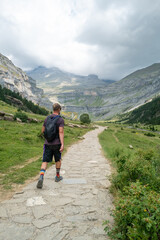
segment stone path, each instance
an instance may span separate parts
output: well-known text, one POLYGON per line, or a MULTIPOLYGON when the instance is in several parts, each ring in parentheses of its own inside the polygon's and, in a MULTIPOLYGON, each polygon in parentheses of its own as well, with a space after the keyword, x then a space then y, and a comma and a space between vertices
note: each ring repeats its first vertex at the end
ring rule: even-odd
POLYGON ((33 182, 26 187, 19 194, 15 194, 12 199, 2 202, 0 206, 0 240, 28 240, 26 239, 36 240, 102 240, 107 238, 102 225, 103 221, 108 219, 112 222, 108 208, 112 208, 112 198, 108 190, 109 184, 110 184, 106 177, 110 175, 110 167, 101 152, 101 147, 98 141, 98 134, 104 130, 104 127, 100 127, 90 132, 89 132, 84 136, 84 140, 79 141, 78 143, 71 146, 63 157, 62 170, 61 172, 64 178, 62 182, 56 183, 54 182, 55 170, 55 165, 46 171, 43 189, 36 189, 37 182, 33 182))

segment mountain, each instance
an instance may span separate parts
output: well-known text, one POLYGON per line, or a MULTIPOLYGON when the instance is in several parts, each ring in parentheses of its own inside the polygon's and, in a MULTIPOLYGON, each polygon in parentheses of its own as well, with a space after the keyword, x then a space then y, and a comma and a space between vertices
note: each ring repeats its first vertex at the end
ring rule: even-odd
POLYGON ((65 107, 66 111, 82 113, 82 112, 86 112, 90 113, 91 117, 98 119, 108 119, 119 113, 125 112, 134 107, 140 105, 144 104, 147 100, 154 97, 160 93, 160 63, 144 68, 139 70, 118 81, 115 81, 99 79, 97 75, 81 76, 66 72, 59 69, 55 67, 51 68, 39 67, 31 71, 27 72, 27 74, 37 80, 37 85, 43 89, 46 96, 52 101, 58 101, 62 103, 65 107))
POLYGON ((36 79, 38 87, 43 89, 46 96, 53 102, 58 101, 64 105, 66 111, 73 112, 79 112, 77 113, 85 112, 89 112, 94 114, 96 108, 103 105, 103 100, 102 95, 104 91, 107 87, 116 81, 104 79, 99 79, 97 75, 91 74, 87 76, 83 76, 63 71, 58 68, 54 67, 50 68, 46 68, 41 66, 31 71, 27 71, 27 74, 33 78, 36 79))
POLYGON ((160 123, 160 96, 153 99, 152 99, 148 102, 132 111, 127 113, 122 116, 121 116, 123 121, 125 121, 128 123, 141 123, 150 124, 159 125, 160 123))
POLYGON ((9 89, 12 91, 19 92, 22 97, 32 101, 33 102, 42 106, 44 106, 50 108, 52 104, 51 103, 45 96, 44 98, 44 93, 42 89, 38 88, 36 85, 36 81, 32 78, 30 77, 21 69, 15 66, 8 58, 1 54, 0 55, 0 85, 9 89))
MULTIPOLYGON (((111 117, 118 113, 123 113, 121 112, 129 111, 130 109, 143 104, 148 100, 155 97, 155 96, 159 95, 160 91, 160 63, 157 63, 147 67, 139 70, 129 75, 121 80, 116 82, 111 85, 109 85, 105 92, 104 97, 105 101, 109 101, 105 105, 107 108, 109 112, 107 116, 111 117)), ((105 116, 105 112, 104 110, 104 114, 105 116)))
POLYGON ((64 110, 70 112, 84 113, 85 112, 89 113, 92 119, 109 119, 118 114, 126 112, 140 105, 143 105, 146 101, 160 94, 160 63, 157 63, 145 68, 139 70, 118 81, 100 79, 97 75, 91 74, 87 76, 83 76, 63 71, 56 67, 48 68, 41 66, 33 70, 26 73, 16 66, 6 57, 0 54, 0 84, 5 87, 13 91, 19 92, 22 96, 40 105, 51 109, 52 103, 58 101, 64 106, 64 110))

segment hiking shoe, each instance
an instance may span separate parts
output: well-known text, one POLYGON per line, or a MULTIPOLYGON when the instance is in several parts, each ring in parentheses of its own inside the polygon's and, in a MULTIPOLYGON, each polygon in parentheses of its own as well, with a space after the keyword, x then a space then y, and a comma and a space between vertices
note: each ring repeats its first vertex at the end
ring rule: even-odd
POLYGON ((55 182, 58 182, 62 180, 64 178, 62 176, 58 177, 56 175, 55 180, 55 182))
POLYGON ((37 188, 40 188, 40 190, 43 186, 43 178, 40 177, 37 184, 37 188))

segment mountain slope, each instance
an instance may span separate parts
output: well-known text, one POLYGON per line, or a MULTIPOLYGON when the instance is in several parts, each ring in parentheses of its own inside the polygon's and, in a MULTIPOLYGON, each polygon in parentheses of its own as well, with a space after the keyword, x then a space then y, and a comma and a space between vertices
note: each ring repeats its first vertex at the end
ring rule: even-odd
POLYGON ((121 113, 126 111, 138 105, 144 104, 147 100, 152 98, 159 94, 160 92, 160 65, 159 63, 137 71, 129 75, 121 80, 116 82, 111 85, 109 85, 104 94, 103 97, 107 103, 105 104, 107 111, 104 109, 103 115, 107 117, 111 117, 118 113, 121 113))
POLYGON ((38 88, 36 85, 36 81, 30 77, 24 72, 19 68, 14 65, 9 59, 1 54, 0 55, 0 85, 9 89, 12 91, 19 92, 21 96, 27 99, 32 101, 37 104, 39 104, 46 107, 50 107, 52 105, 51 104, 48 99, 44 98, 43 97, 44 94, 42 89, 38 88))
POLYGON ((75 112, 80 112, 78 113, 86 112, 90 113, 93 118, 101 119, 105 119, 110 118, 119 113, 124 112, 138 105, 144 104, 146 100, 152 98, 156 95, 160 93, 160 64, 158 63, 143 69, 139 70, 116 82, 112 81, 103 80, 99 79, 97 75, 81 76, 70 73, 64 72, 57 68, 51 68, 39 67, 29 72, 27 72, 29 76, 34 77, 37 81, 38 86, 44 89, 45 95, 52 101, 58 101, 64 104, 66 111, 75 112))
POLYGON ((157 97, 150 102, 147 103, 140 107, 136 109, 131 112, 124 115, 123 118, 124 119, 126 118, 128 123, 136 123, 141 122, 139 123, 155 124, 159 125, 160 123, 160 96, 158 97, 157 97))

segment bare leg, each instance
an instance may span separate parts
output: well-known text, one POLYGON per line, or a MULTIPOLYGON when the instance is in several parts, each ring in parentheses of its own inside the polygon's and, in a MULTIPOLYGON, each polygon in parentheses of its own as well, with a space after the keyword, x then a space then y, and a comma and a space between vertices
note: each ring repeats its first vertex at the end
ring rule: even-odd
POLYGON ((61 160, 57 162, 56 163, 56 168, 61 168, 61 160))
POLYGON ((46 171, 48 163, 49 162, 42 162, 41 169, 45 169, 46 171))

